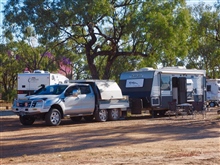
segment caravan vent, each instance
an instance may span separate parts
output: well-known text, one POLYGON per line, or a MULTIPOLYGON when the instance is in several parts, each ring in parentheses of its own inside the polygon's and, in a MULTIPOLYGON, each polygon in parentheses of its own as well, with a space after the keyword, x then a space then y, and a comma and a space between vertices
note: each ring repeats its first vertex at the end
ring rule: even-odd
POLYGON ((139 71, 145 71, 154 70, 154 68, 150 67, 147 67, 139 69, 139 71))

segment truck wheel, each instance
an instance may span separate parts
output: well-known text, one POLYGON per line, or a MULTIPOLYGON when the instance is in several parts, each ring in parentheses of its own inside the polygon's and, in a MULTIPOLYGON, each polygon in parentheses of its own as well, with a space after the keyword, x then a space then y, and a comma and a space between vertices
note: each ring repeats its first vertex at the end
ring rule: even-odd
POLYGON ((34 123, 35 119, 33 116, 19 116, 20 121, 22 125, 32 125, 34 123))
POLYGON ((75 117, 70 117, 73 122, 80 122, 82 118, 82 116, 79 116, 75 117))
POLYGON ((51 109, 47 114, 46 112, 45 118, 46 124, 52 126, 56 126, 60 124, 61 120, 61 116, 60 112, 56 109, 51 109))
POLYGON ((100 122, 104 122, 107 121, 108 117, 108 111, 105 109, 101 109, 100 111, 100 109, 96 111, 95 116, 95 120, 100 122))
POLYGON ((215 102, 210 102, 209 105, 211 107, 215 107, 215 102))
POLYGON ((117 120, 120 118, 120 111, 117 109, 110 109, 108 115, 108 119, 112 121, 117 120))
POLYGON ((93 115, 89 116, 84 116, 84 119, 89 122, 92 122, 94 117, 93 115))

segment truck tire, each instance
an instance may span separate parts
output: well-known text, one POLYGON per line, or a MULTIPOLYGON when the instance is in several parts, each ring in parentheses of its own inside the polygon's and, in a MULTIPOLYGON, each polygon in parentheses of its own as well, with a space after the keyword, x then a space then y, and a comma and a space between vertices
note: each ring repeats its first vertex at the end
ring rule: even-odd
POLYGON ((95 114, 95 120, 99 122, 103 122, 107 121, 108 117, 108 111, 105 109, 100 109, 96 111, 95 114))
POLYGON ((108 112, 108 118, 110 121, 114 121, 119 119, 120 117, 120 110, 116 109, 110 109, 108 112))
POLYGON ((34 123, 35 119, 33 116, 19 116, 20 121, 22 125, 32 125, 34 123))
POLYGON ((73 122, 80 122, 82 118, 82 116, 78 116, 74 117, 70 117, 73 122))
POLYGON ((60 110, 55 109, 51 109, 50 111, 46 113, 45 117, 45 121, 47 125, 54 126, 56 126, 60 124, 61 120, 61 115, 59 111, 60 110))

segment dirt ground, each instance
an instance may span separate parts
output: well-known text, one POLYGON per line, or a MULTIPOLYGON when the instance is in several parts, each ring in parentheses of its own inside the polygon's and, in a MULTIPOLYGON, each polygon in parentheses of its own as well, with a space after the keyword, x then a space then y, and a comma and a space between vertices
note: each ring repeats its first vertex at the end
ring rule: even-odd
POLYGON ((211 109, 207 114, 205 120, 201 114, 197 114, 193 119, 192 116, 176 116, 157 118, 151 118, 150 116, 127 118, 122 120, 109 122, 86 122, 74 123, 69 119, 64 119, 58 127, 50 127, 45 125, 44 121, 37 121, 31 126, 22 126, 18 120, 18 116, 12 115, 0 116, 1 131, 0 136, 1 139, 0 158, 1 156, 0 165, 51 165, 64 165, 68 164, 79 165, 158 165, 220 165, 220 115, 218 115, 216 109, 211 109))

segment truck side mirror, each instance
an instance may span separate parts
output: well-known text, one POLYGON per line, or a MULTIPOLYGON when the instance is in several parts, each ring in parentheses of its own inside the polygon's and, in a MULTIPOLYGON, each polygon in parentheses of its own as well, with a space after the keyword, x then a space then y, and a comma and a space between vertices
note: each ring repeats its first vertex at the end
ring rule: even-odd
POLYGON ((79 90, 78 89, 74 89, 72 92, 72 96, 77 97, 79 94, 79 90))

